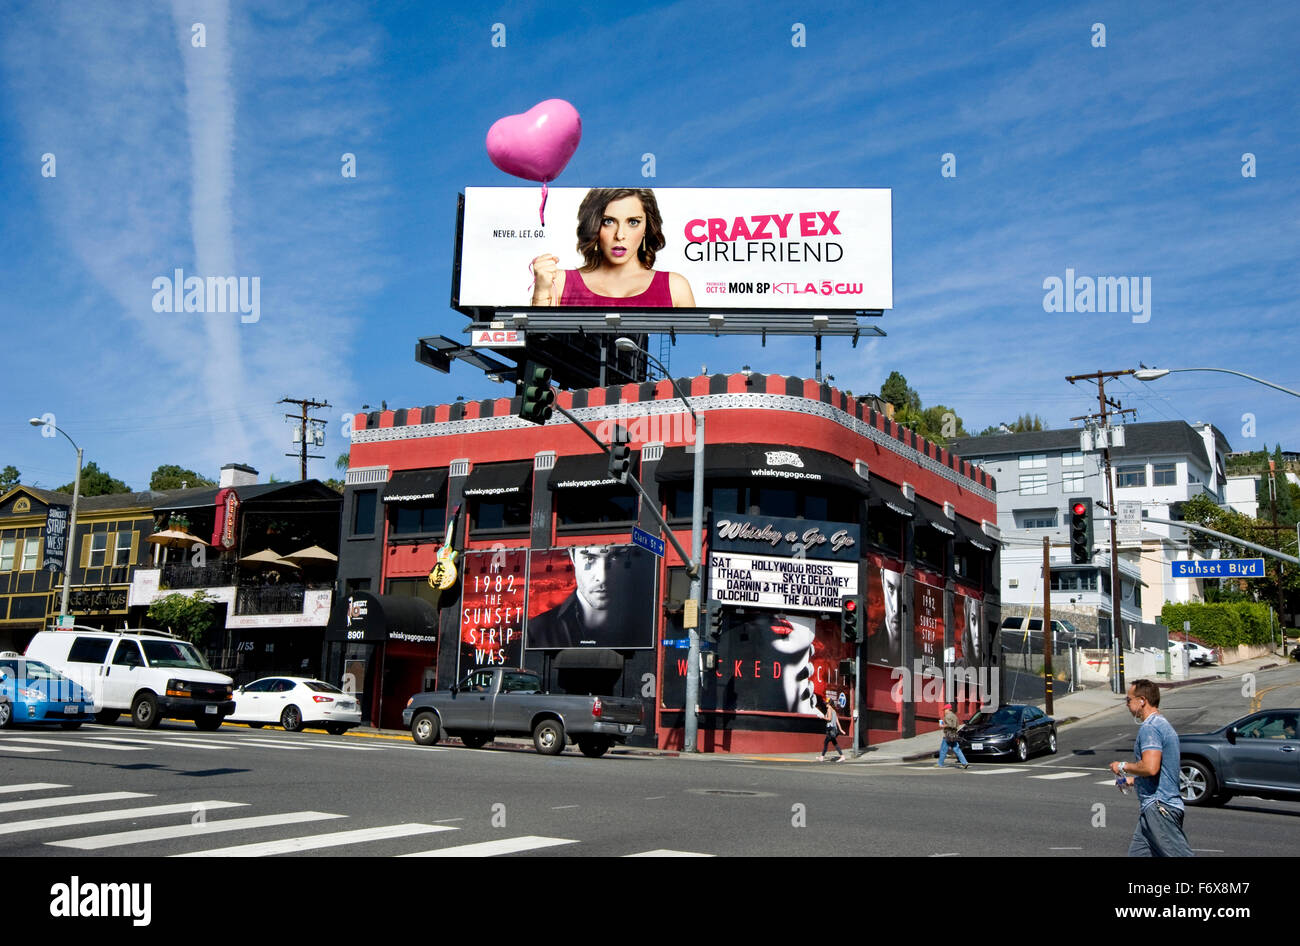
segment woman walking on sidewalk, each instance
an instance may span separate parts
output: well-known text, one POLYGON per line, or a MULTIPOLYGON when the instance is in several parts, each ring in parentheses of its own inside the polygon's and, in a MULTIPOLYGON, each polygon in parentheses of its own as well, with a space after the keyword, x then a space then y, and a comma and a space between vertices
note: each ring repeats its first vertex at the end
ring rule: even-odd
POLYGON ((842 762, 845 757, 837 742, 837 736, 846 732, 841 725, 837 714, 833 706, 828 701, 824 703, 825 709, 822 715, 826 722, 826 733, 821 754, 817 761, 825 761, 827 748, 833 746, 837 753, 836 762, 842 762))
POLYGON ((969 765, 961 749, 958 738, 958 732, 960 724, 951 704, 945 704, 941 723, 942 727, 942 734, 937 767, 944 767, 949 747, 953 749, 963 769, 968 769, 969 765))

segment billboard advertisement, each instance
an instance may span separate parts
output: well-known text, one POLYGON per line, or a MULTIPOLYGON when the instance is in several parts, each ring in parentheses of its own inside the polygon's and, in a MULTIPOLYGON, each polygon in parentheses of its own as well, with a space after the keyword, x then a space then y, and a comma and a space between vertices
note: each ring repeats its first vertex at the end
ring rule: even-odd
POLYGON ((479 666, 522 666, 523 619, 525 606, 527 550, 502 550, 491 552, 467 552, 463 554, 460 569, 462 576, 462 604, 458 679, 479 666))
POLYGON ((459 239, 459 271, 452 305, 462 309, 540 306, 579 309, 632 308, 636 309, 695 308, 711 311, 860 311, 892 308, 892 195, 889 189, 697 188, 550 188, 544 226, 538 220, 536 188, 466 187, 463 224, 459 239))
MULTIPOLYGON (((744 613, 726 610, 723 619, 723 633, 716 647, 717 669, 703 675, 700 693, 700 708, 708 710, 761 712, 818 716, 818 703, 832 701, 847 727, 851 711, 852 681, 839 675, 840 660, 852 657, 853 645, 841 641, 838 617, 826 618, 810 613, 748 610, 744 613)), ((679 708, 684 705, 688 650, 679 648, 664 651, 664 707, 679 708)))
POLYGON ((574 546, 533 552, 530 561, 526 647, 530 650, 573 648, 653 649, 654 643, 656 556, 639 546, 574 546))
POLYGON ((978 667, 983 665, 982 639, 981 641, 982 600, 976 593, 958 589, 954 595, 954 620, 956 624, 953 636, 955 651, 955 662, 958 667, 978 667))
POLYGON ((919 575, 914 587, 914 657, 923 669, 943 668, 944 629, 944 588, 921 582, 919 575))
POLYGON ((902 631, 901 590, 903 573, 901 564, 874 553, 867 555, 868 565, 866 604, 866 660, 871 663, 892 667, 902 666, 902 631))

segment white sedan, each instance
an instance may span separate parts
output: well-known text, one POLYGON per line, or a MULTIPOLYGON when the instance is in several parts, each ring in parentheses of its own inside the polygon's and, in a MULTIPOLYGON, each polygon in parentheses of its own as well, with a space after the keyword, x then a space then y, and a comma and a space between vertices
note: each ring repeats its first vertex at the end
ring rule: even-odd
POLYGON ((268 723, 279 723, 286 731, 296 732, 308 727, 322 727, 332 734, 340 735, 361 722, 359 703, 355 697, 326 682, 310 678, 277 676, 258 679, 234 691, 235 708, 227 720, 234 722, 244 722, 257 729, 268 723))

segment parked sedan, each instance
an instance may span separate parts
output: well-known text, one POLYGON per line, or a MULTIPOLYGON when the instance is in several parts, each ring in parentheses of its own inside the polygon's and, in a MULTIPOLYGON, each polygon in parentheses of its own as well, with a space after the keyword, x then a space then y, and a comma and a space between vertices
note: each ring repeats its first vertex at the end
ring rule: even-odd
POLYGON ((297 732, 307 727, 322 728, 335 735, 340 735, 360 723, 360 707, 355 697, 326 682, 310 678, 292 677, 266 677, 234 690, 235 709, 228 718, 233 722, 244 722, 254 728, 260 728, 268 723, 277 723, 288 731, 297 732))
POLYGON ((1057 753, 1057 738, 1054 720, 1033 705, 1005 705, 992 712, 978 712, 957 734, 963 752, 968 756, 1012 757, 1024 762, 1031 754, 1041 751, 1057 753))
POLYGON ((60 723, 65 729, 74 729, 93 718, 93 698, 78 685, 42 662, 10 652, 0 655, 0 728, 5 728, 19 722, 60 723))
POLYGON ((1300 800, 1300 740, 1297 736, 1297 725, 1300 721, 1300 708, 1266 710, 1249 715, 1211 733, 1180 735, 1180 794, 1187 805, 1221 805, 1237 794, 1266 798, 1300 800))
POLYGON ((1198 643, 1190 641, 1170 641, 1169 648, 1172 654, 1182 649, 1186 649, 1188 656, 1189 664, 1196 666, 1207 666, 1216 663, 1216 655, 1212 649, 1198 643))

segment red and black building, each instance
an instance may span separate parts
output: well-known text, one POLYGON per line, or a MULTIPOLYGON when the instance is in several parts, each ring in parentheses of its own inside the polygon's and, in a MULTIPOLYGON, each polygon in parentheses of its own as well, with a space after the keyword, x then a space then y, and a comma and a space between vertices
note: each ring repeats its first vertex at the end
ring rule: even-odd
MULTIPOLYGON (((720 608, 722 629, 701 684, 700 746, 707 751, 807 751, 819 748, 824 725, 814 707, 825 699, 839 704, 846 725, 860 714, 867 744, 934 729, 945 696, 973 704, 994 679, 993 637, 1000 622, 995 484, 990 476, 828 384, 784 376, 744 373, 679 379, 678 384, 705 420, 705 596, 720 608), (838 599, 857 595, 865 605, 861 714, 852 712, 851 645, 841 641, 838 599)), ((606 458, 582 431, 558 415, 543 427, 519 420, 517 399, 502 398, 357 415, 344 500, 337 603, 327 633, 327 678, 351 679, 373 724, 396 727, 406 698, 422 689, 448 686, 483 663, 537 668, 555 689, 645 698, 650 744, 677 748, 683 741, 686 655, 683 624, 690 579, 670 544, 662 559, 630 543, 633 526, 659 536, 660 528, 638 493, 608 477, 606 458), (453 550, 457 579, 446 589, 435 588, 453 550)), ((633 449, 633 470, 685 549, 690 548, 694 426, 670 381, 660 381, 558 393, 559 402, 608 443, 616 426, 625 427, 633 449)))

